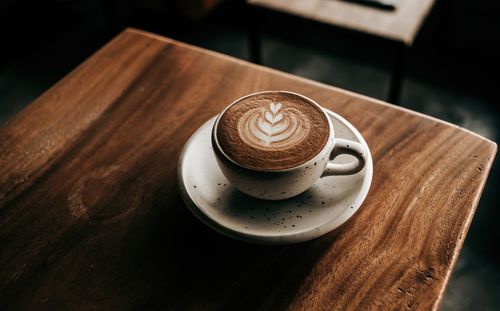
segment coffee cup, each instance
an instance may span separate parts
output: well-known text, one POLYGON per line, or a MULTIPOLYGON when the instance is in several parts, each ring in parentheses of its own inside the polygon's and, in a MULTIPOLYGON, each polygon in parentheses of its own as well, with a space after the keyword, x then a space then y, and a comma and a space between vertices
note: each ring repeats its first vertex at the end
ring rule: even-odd
POLYGON ((359 173, 364 167, 368 153, 367 149, 357 142, 336 138, 331 119, 320 105, 308 97, 296 93, 284 91, 266 91, 246 95, 234 101, 219 114, 212 129, 212 146, 219 166, 223 174, 233 186, 242 192, 253 197, 269 200, 281 200, 295 196, 309 189, 318 179, 335 175, 349 175, 359 173), (332 162, 340 154, 353 155, 353 162, 341 164, 332 162))

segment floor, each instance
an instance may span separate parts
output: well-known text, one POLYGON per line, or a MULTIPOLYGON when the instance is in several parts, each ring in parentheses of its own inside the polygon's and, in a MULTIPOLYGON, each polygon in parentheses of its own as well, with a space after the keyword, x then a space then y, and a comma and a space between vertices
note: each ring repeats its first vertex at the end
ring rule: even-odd
MULTIPOLYGON (((494 83, 487 79, 486 69, 463 55, 451 56, 440 48, 423 44, 410 54, 401 102, 402 106, 454 123, 495 141, 500 141, 500 112, 497 107, 494 83)), ((8 62, 0 62, 0 125, 35 99, 115 34, 116 30, 109 27, 103 9, 93 1, 79 2, 76 15, 62 31, 55 22, 40 30, 50 34, 32 44, 24 40, 16 41, 17 47, 11 47, 3 51, 8 62), (95 15, 91 21, 82 17, 81 12, 90 12, 95 15)), ((375 49, 368 55, 358 52, 356 44, 345 44, 342 40, 325 48, 312 44, 302 44, 273 35, 263 35, 262 53, 264 65, 380 99, 385 99, 388 87, 390 72, 387 59, 379 61, 376 56, 384 55, 384 51, 375 49)), ((497 225, 500 214, 499 207, 499 196, 496 189, 500 183, 500 174, 496 168, 499 162, 497 157, 470 230, 442 302, 441 310, 500 310, 500 252, 498 248, 500 235, 497 225)), ((242 27, 228 27, 227 21, 220 17, 174 31, 157 24, 134 20, 131 24, 214 50, 248 60, 246 33, 242 27)), ((33 30, 21 29, 28 33, 33 30)))

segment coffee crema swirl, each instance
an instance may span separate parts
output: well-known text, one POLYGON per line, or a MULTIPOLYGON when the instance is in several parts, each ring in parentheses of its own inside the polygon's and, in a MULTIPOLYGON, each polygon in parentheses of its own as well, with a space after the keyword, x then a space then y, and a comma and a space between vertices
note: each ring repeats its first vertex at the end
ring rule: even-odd
POLYGON ((243 141, 250 146, 260 149, 280 149, 294 146, 307 136, 310 128, 308 119, 304 117, 302 113, 296 109, 290 108, 287 109, 282 103, 275 103, 271 102, 267 108, 258 108, 248 111, 242 115, 238 123, 238 133, 243 141))
POLYGON ((238 101, 225 110, 218 120, 216 135, 220 148, 229 159, 238 164, 245 167, 258 170, 280 170, 295 167, 313 158, 325 145, 329 137, 330 129, 328 119, 320 107, 299 95, 292 93, 276 91, 253 94, 238 101))

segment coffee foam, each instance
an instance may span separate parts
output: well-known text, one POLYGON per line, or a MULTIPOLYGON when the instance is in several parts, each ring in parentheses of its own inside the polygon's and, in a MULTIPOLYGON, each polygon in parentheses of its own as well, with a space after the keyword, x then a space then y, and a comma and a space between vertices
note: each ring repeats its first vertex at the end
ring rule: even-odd
POLYGON ((217 128, 217 139, 221 148, 228 157, 238 164, 249 168, 261 170, 275 170, 291 168, 301 164, 314 157, 325 145, 329 135, 329 125, 325 115, 320 108, 299 96, 291 93, 269 92, 254 95, 247 97, 228 108, 220 118, 217 128))
POLYGON ((269 150, 276 150, 293 147, 307 136, 311 128, 309 119, 299 110, 292 108, 286 108, 286 104, 280 103, 270 102, 268 107, 262 107, 251 109, 243 114, 238 123, 238 133, 241 139, 248 145, 258 149, 269 150))

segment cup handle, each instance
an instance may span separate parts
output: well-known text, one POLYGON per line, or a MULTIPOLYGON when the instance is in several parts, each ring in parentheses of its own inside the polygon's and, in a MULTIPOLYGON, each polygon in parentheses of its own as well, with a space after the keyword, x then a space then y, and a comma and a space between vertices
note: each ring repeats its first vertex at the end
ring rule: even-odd
POLYGON ((330 155, 330 160, 327 165, 326 168, 321 177, 329 176, 334 175, 349 175, 357 173, 363 169, 365 165, 366 161, 366 157, 368 152, 366 148, 361 144, 356 142, 344 139, 337 138, 335 141, 335 145, 330 155), (343 154, 348 154, 353 156, 358 160, 353 162, 341 164, 333 163, 332 162, 337 156, 343 154))

